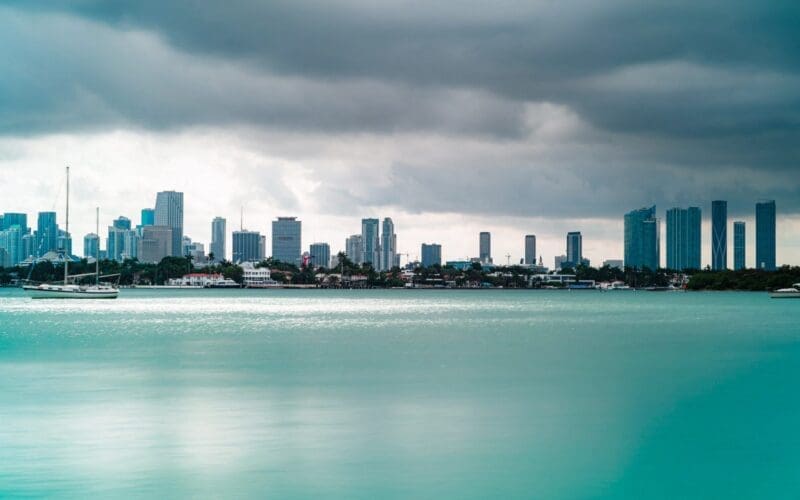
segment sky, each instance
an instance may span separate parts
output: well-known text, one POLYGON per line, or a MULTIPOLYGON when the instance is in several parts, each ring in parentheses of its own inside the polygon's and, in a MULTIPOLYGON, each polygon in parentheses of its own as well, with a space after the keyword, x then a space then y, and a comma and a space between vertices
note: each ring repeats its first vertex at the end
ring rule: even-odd
POLYGON ((69 164, 72 172, 71 227, 76 251, 82 249, 82 235, 95 230, 94 207, 101 206, 101 233, 120 214, 137 221, 141 208, 154 206, 156 191, 172 189, 185 192, 185 234, 207 244, 214 215, 226 217, 231 230, 239 227, 242 208, 244 228, 268 234, 272 218, 295 215, 303 221, 303 247, 314 241, 329 241, 333 252, 343 249, 346 236, 360 232, 361 217, 393 218, 400 252, 418 259, 422 242, 441 242, 445 260, 478 256, 478 232, 492 231, 494 262, 517 262, 524 254, 524 234, 536 234, 545 265, 564 252, 567 231, 582 231, 585 255, 595 264, 622 257, 623 214, 632 209, 656 204, 665 231, 665 209, 675 206, 701 206, 704 218, 704 265, 710 262, 710 207, 712 199, 728 199, 730 218, 748 222, 748 265, 754 265, 754 206, 759 199, 775 199, 778 207, 778 262, 800 265, 800 2, 780 1, 515 0, 477 1, 272 0, 189 1, 0 1, 0 211, 57 210, 63 222, 63 170, 69 164))

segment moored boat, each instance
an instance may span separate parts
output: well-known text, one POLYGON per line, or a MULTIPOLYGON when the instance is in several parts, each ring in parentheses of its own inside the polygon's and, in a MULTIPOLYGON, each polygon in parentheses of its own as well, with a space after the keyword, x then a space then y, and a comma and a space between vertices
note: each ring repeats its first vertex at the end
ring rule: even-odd
POLYGON ((785 288, 776 290, 772 292, 770 296, 775 299, 782 298, 800 298, 800 283, 796 283, 789 288, 785 288))

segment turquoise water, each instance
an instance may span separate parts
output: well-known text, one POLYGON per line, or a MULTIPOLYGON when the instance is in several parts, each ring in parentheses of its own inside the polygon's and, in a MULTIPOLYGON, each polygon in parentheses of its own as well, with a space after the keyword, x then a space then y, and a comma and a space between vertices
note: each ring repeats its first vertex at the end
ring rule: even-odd
POLYGON ((0 290, 0 496, 258 498, 800 498, 800 301, 774 301, 761 293, 700 293, 480 291, 124 291, 118 301, 29 301, 16 290, 0 290))

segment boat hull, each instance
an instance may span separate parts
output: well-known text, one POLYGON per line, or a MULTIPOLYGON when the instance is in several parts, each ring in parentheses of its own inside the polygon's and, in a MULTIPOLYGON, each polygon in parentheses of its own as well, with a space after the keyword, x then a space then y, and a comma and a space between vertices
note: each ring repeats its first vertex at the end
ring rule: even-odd
POLYGON ((53 287, 44 288, 38 287, 23 287, 26 294, 33 299, 116 299, 119 292, 115 289, 83 289, 79 290, 71 289, 61 289, 53 287))
POLYGON ((770 295, 772 299, 800 299, 800 292, 789 292, 783 293, 779 292, 775 292, 770 295))

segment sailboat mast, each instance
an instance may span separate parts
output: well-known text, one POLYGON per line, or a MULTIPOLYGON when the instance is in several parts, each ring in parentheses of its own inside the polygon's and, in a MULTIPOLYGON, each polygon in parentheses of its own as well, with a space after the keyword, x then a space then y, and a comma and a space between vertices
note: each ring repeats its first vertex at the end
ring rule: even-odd
POLYGON ((68 285, 68 265, 69 255, 67 242, 69 237, 69 190, 70 186, 69 177, 69 165, 66 168, 66 227, 65 238, 63 243, 64 257, 64 285, 68 285))
POLYGON ((100 240, 99 233, 99 206, 96 209, 96 225, 97 245, 97 249, 95 257, 96 261, 96 285, 99 285, 100 274, 99 273, 99 244, 100 240))

